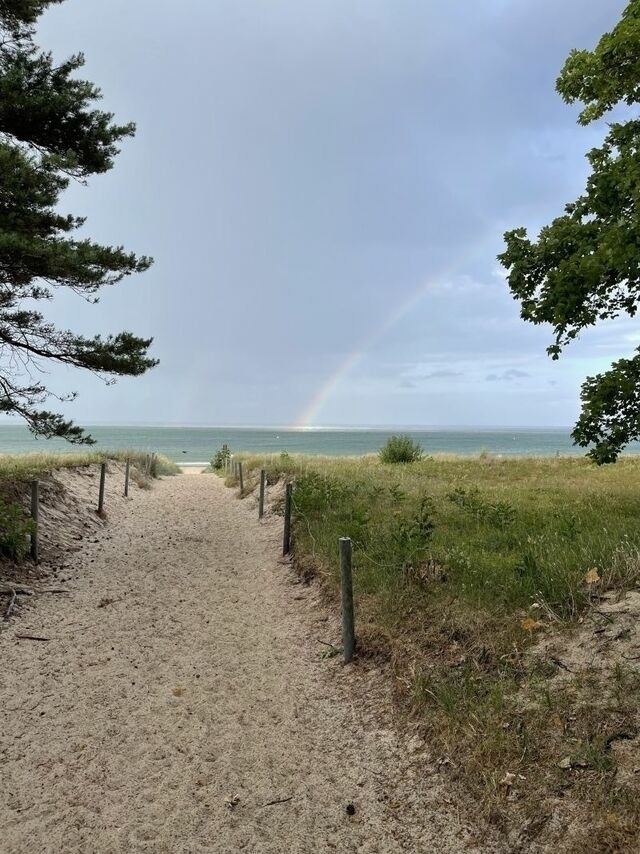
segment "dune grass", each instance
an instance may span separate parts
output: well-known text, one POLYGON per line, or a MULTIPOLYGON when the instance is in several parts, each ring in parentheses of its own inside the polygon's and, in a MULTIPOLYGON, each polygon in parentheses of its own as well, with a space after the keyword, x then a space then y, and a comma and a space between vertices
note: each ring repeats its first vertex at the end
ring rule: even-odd
POLYGON ((244 457, 246 470, 267 466, 271 476, 288 475, 296 480, 295 498, 298 520, 297 536, 301 552, 319 557, 325 569, 337 572, 337 537, 352 536, 360 589, 394 597, 406 587, 406 572, 416 571, 425 558, 447 569, 446 590, 470 603, 505 612, 539 603, 559 618, 574 618, 589 599, 590 591, 583 576, 595 566, 603 579, 602 587, 633 586, 639 581, 640 527, 640 459, 626 457, 615 466, 598 468, 583 458, 434 458, 406 465, 382 465, 373 457, 356 458, 244 457), (424 500, 434 528, 427 544, 414 552, 402 531, 419 517, 424 500))
MULTIPOLYGON (((13 455, 7 454, 0 454, 0 478, 8 478, 20 480, 30 479, 42 474, 60 469, 99 464, 104 461, 115 460, 125 461, 129 459, 140 468, 144 465, 146 453, 131 449, 125 450, 97 452, 49 453, 45 452, 13 455)), ((162 476, 168 476, 178 474, 181 470, 173 461, 162 455, 157 456, 157 475, 162 476)))
POLYGON ((384 465, 374 456, 341 459, 283 455, 267 457, 242 455, 249 493, 260 467, 266 467, 271 483, 283 477, 294 480, 294 544, 296 561, 302 572, 317 573, 333 595, 338 585, 338 537, 353 538, 354 578, 361 655, 383 650, 393 663, 401 696, 419 718, 430 743, 490 817, 506 825, 516 817, 531 835, 542 834, 559 814, 567 824, 588 800, 596 804, 584 821, 590 851, 635 850, 640 819, 640 792, 630 784, 616 786, 616 766, 608 737, 620 731, 639 732, 640 675, 623 660, 604 680, 587 669, 559 682, 559 666, 537 650, 541 638, 556 634, 571 639, 605 591, 628 591, 640 586, 640 458, 626 456, 613 466, 598 468, 584 458, 435 457, 404 465, 384 465), (578 763, 570 773, 558 764, 568 755, 578 763))

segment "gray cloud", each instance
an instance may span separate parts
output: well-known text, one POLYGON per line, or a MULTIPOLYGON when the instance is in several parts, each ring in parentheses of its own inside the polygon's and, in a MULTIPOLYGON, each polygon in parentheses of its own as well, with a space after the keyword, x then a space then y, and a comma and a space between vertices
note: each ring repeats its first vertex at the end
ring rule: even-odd
POLYGON ((517 369, 508 369, 500 373, 490 373, 485 378, 486 381, 511 382, 518 379, 528 378, 532 375, 528 372, 517 369))
POLYGON ((415 379, 424 380, 424 381, 436 379, 451 379, 463 376, 463 372, 445 369, 435 370, 415 377, 415 379))
POLYGON ((127 144, 112 173, 69 191, 62 207, 88 216, 86 235, 156 256, 153 270, 106 293, 98 309, 68 296, 51 305, 51 319, 88 333, 126 328, 155 335, 161 366, 144 378, 122 381, 107 390, 93 378, 54 369, 50 379, 60 388, 78 388, 82 397, 66 411, 79 420, 162 421, 218 423, 290 423, 328 383, 332 389, 317 414, 318 423, 476 423, 481 416, 498 423, 569 423, 575 415, 580 380, 618 352, 622 340, 615 324, 587 335, 555 365, 545 357, 549 331, 524 325, 496 267, 504 229, 524 224, 534 231, 581 191, 586 173, 584 152, 602 138, 603 126, 583 130, 554 91, 555 77, 571 47, 590 46, 618 18, 626 0, 520 0, 480 0, 464 8, 440 0, 424 5, 408 0, 259 4, 242 0, 185 0, 180 13, 188 23, 176 39, 175 6, 148 0, 69 0, 44 15, 39 39, 58 56, 85 50, 88 76, 104 89, 105 105, 121 120, 136 119, 139 136, 127 144), (492 389, 477 382, 493 374, 492 389))

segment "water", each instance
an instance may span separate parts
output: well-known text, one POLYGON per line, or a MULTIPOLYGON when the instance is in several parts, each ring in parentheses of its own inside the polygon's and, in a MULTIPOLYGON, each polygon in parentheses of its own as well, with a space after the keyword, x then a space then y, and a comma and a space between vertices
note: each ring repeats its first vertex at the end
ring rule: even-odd
MULTIPOLYGON (((340 429, 301 430, 269 428, 175 427, 131 427, 97 426, 89 430, 97 442, 93 450, 133 449, 159 452, 180 463, 209 461, 216 450, 226 443, 232 451, 280 452, 337 455, 355 455, 376 452, 394 432, 405 432, 421 444, 427 453, 477 454, 484 450, 494 454, 521 455, 583 454, 583 450, 573 446, 568 430, 552 429, 407 429, 384 430, 380 429, 340 429)), ((59 440, 35 440, 24 426, 17 424, 0 424, 0 453, 21 453, 37 451, 71 452, 82 449, 59 440)), ((640 453, 640 444, 630 449, 640 453)))

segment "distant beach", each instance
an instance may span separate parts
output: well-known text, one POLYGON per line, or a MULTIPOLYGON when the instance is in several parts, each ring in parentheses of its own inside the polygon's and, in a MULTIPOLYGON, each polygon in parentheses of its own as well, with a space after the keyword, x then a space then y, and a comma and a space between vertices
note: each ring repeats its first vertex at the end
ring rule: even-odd
MULTIPOLYGON (((525 429, 521 428, 467 429, 417 428, 373 429, 316 429, 144 426, 96 426, 87 428, 96 441, 95 450, 133 449, 160 452, 180 464, 208 462, 216 450, 226 443, 233 452, 300 453, 342 456, 375 453, 392 433, 407 433, 422 445, 426 453, 444 453, 472 455, 485 451, 492 454, 549 456, 557 454, 583 454, 584 450, 573 446, 568 429, 525 429)), ((35 439, 23 425, 3 423, 0 427, 0 453, 71 452, 79 449, 60 440, 35 439)), ((631 452, 640 452, 638 443, 630 447, 631 452)))

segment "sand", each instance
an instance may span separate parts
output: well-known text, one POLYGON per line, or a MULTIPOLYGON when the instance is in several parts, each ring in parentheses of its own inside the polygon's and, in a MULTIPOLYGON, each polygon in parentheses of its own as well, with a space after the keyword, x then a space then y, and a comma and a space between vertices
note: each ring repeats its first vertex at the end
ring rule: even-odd
MULTIPOLYGON (((115 486, 107 493, 108 521, 90 529, 56 581, 70 593, 37 597, 0 628, 0 850, 3 854, 115 852, 311 852, 497 852, 486 835, 475 835, 450 794, 437 762, 420 740, 394 721, 389 678, 364 661, 345 668, 338 657, 322 661, 320 640, 338 642, 338 623, 325 609, 314 586, 300 583, 291 567, 279 559, 281 520, 269 515, 259 524, 253 499, 241 502, 213 475, 166 478, 150 491, 136 490, 126 502, 115 486), (17 634, 40 635, 49 641, 18 640, 17 634)), ((90 513, 93 491, 77 509, 90 513)), ((67 488, 73 489, 73 474, 67 473, 67 488)))

